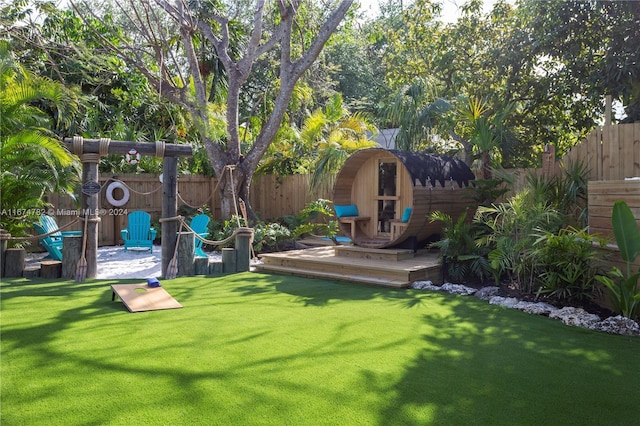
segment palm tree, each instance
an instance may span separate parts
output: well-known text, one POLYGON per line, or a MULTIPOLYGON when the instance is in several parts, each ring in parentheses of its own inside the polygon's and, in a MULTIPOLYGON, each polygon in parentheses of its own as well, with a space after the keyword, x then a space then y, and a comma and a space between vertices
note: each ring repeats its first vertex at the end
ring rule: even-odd
POLYGON ((63 85, 44 78, 34 76, 20 66, 15 60, 7 42, 0 42, 0 201, 2 213, 0 225, 14 236, 25 235, 30 222, 37 216, 37 209, 47 206, 43 196, 48 192, 64 193, 72 195, 74 188, 79 181, 79 172, 73 156, 60 144, 53 131, 69 125, 71 119, 77 110, 77 99, 63 85))
POLYGON ((499 157, 501 144, 509 137, 508 133, 503 124, 511 110, 511 106, 507 106, 490 116, 490 109, 488 103, 477 98, 472 97, 465 102, 461 103, 457 111, 458 125, 457 133, 461 135, 455 138, 461 143, 463 138, 467 140, 467 144, 463 143, 466 152, 471 151, 473 157, 479 159, 482 167, 482 179, 492 179, 492 173, 491 169, 495 159, 499 157))
POLYGON ((320 186, 326 179, 330 175, 338 172, 350 154, 360 149, 375 146, 375 142, 369 139, 368 134, 374 134, 378 131, 365 114, 359 113, 351 114, 343 104, 342 96, 336 93, 326 105, 324 110, 318 109, 305 120, 301 133, 301 138, 305 145, 312 148, 312 152, 316 152, 311 183, 312 191, 320 186))
POLYGON ((431 137, 439 119, 448 111, 452 109, 452 105, 447 100, 437 97, 434 85, 427 80, 418 77, 411 83, 399 89, 385 110, 385 115, 388 121, 399 129, 395 139, 395 145, 397 149, 411 151, 418 151, 423 149, 432 142, 431 137))

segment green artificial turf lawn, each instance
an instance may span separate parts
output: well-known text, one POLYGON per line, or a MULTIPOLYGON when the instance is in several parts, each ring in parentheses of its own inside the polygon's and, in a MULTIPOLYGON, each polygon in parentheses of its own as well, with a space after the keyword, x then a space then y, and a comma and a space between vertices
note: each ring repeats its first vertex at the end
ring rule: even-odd
POLYGON ((319 280, 253 273, 245 273, 213 278, 183 278, 161 281, 165 289, 183 305, 183 309, 136 313, 129 313, 120 301, 111 302, 110 284, 133 281, 32 281, 16 279, 2 281, 1 344, 1 425, 182 425, 464 425, 576 425, 631 424, 636 422, 640 388, 640 339, 605 334, 563 325, 557 321, 487 304, 474 298, 420 291, 384 289, 319 280))

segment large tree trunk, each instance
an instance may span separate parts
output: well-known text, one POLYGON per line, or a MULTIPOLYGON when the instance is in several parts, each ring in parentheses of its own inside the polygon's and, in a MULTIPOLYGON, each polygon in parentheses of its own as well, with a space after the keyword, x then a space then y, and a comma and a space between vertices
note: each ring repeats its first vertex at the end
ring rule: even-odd
POLYGON ((244 174, 241 168, 234 166, 227 166, 220 175, 219 179, 218 190, 220 198, 220 204, 221 214, 223 219, 228 219, 235 215, 239 215, 240 211, 238 201, 241 186, 244 181, 244 174))
POLYGON ((220 204, 221 214, 224 219, 228 219, 237 214, 241 216, 240 201, 244 202, 249 222, 254 222, 259 220, 250 203, 250 187, 253 174, 242 163, 238 166, 227 166, 220 178, 218 188, 218 192, 221 202, 220 204))

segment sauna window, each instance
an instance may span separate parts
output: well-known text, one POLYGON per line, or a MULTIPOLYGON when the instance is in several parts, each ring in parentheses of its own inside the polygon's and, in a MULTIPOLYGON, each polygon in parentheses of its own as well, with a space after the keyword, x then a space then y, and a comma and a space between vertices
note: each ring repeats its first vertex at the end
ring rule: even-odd
POLYGON ((397 194, 396 195, 397 170, 397 166, 396 162, 380 161, 378 169, 378 204, 377 208, 378 222, 378 233, 390 233, 390 221, 395 217, 397 194))
POLYGON ((379 165, 378 174, 378 196, 396 196, 396 187, 397 165, 395 162, 388 162, 380 161, 379 165))

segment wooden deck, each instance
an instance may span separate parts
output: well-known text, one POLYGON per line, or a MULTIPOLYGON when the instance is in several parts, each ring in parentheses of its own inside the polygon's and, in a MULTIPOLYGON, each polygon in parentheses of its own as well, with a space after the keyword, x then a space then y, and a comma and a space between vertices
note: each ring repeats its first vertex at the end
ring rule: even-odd
POLYGON ((414 280, 430 280, 437 283, 441 282, 441 272, 440 263, 436 252, 421 252, 415 253, 411 250, 377 249, 370 249, 354 246, 327 246, 264 254, 260 256, 263 261, 262 265, 256 265, 257 270, 263 272, 346 281, 355 283, 398 288, 408 288, 414 280))

